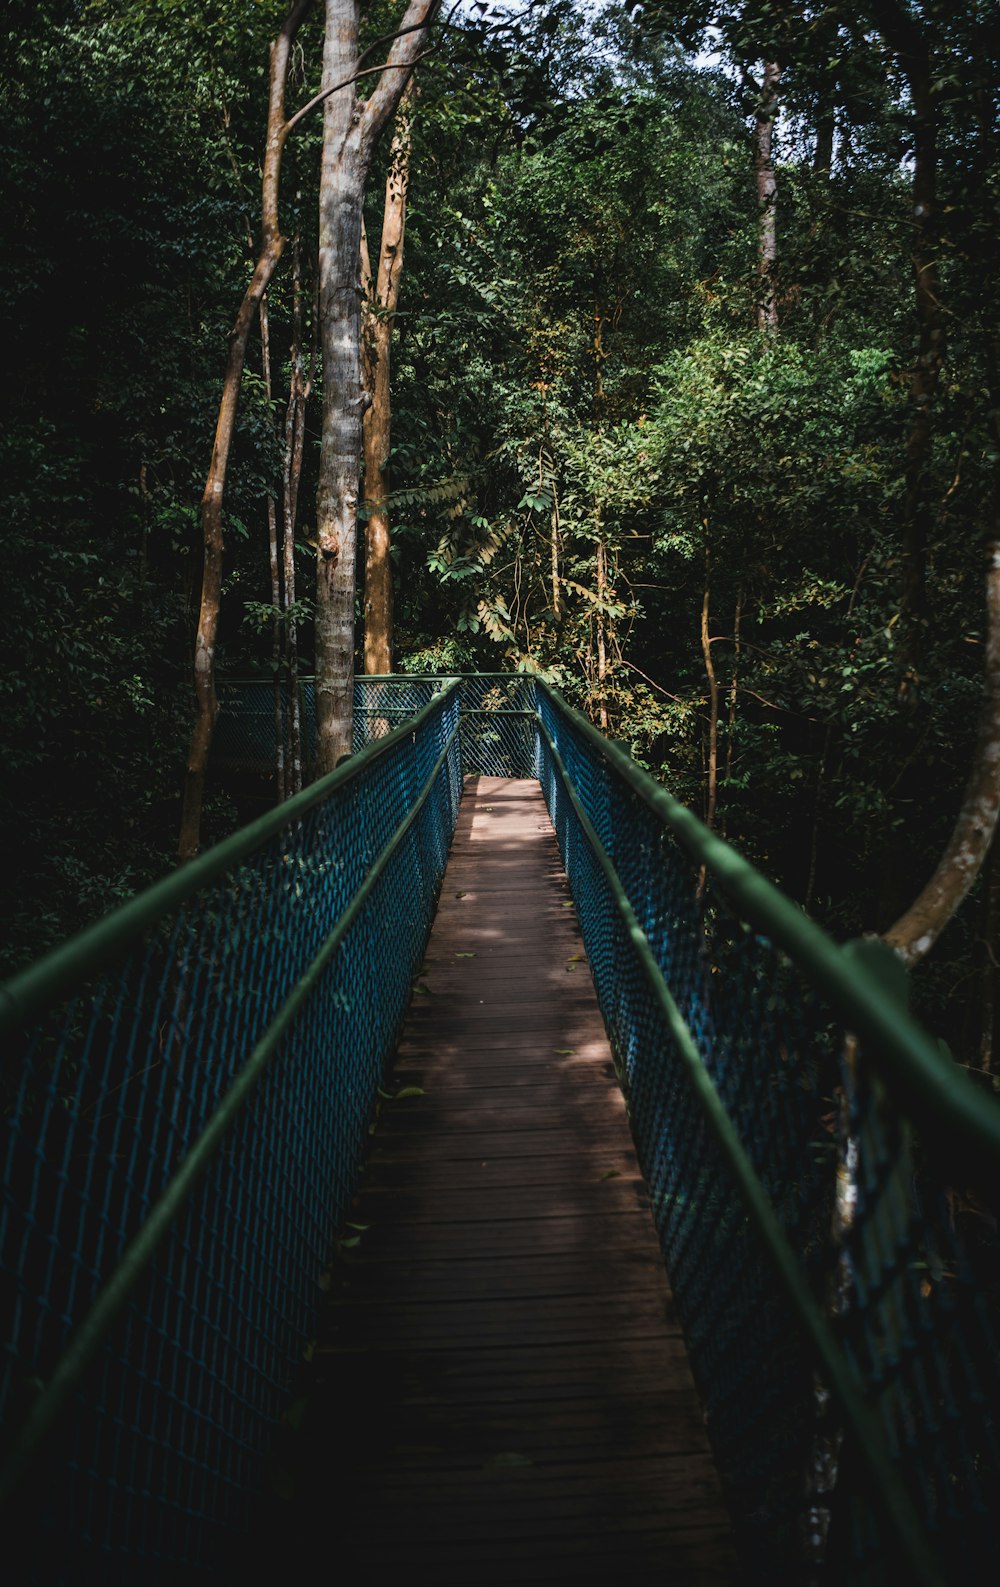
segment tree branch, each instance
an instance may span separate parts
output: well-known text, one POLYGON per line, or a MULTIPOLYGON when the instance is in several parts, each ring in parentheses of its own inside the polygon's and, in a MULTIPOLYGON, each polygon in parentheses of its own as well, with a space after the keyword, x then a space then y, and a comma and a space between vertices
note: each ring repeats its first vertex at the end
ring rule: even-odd
POLYGON ((365 77, 375 75, 394 69, 404 69, 411 71, 419 62, 427 57, 433 51, 425 51, 416 55, 404 65, 387 61, 376 66, 365 68, 320 92, 298 110, 285 124, 282 130, 284 140, 299 122, 310 112, 338 92, 365 77))
POLYGON ((933 876, 913 904, 883 936, 909 966, 916 963, 928 953, 969 892, 990 849, 1000 813, 1000 537, 989 545, 986 584, 987 624, 983 698, 972 768, 961 809, 951 836, 933 876))
POLYGON ((374 146, 386 124, 395 112, 401 94, 420 55, 426 53, 420 48, 436 18, 441 5, 441 0, 410 0, 398 35, 386 63, 386 69, 405 71, 406 75, 401 82, 395 77, 383 77, 364 104, 365 136, 369 148, 374 146))

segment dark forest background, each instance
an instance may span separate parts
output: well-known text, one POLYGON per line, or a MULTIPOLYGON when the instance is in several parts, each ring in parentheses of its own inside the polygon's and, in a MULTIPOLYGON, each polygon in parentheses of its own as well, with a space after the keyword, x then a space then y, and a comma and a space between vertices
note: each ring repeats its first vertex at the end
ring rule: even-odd
MULTIPOLYGON (((983 667, 983 550, 997 531, 997 28, 985 3, 570 5, 554 0, 504 13, 465 5, 418 70, 401 298, 393 329, 391 508, 395 602, 394 667, 404 671, 528 669, 549 679, 841 938, 888 928, 929 876, 952 829, 972 762, 983 667), (772 137, 773 193, 761 208, 761 134, 772 137), (914 291, 929 260, 934 303, 914 291)), ((268 47, 285 7, 214 0, 14 0, 0 45, 0 203, 6 254, 0 476, 4 502, 2 728, 6 970, 18 967, 172 866, 191 713, 191 654, 201 572, 198 518, 230 328, 256 251, 268 47)), ((267 497, 279 495, 294 309, 290 253, 269 293, 270 381, 254 334, 228 486, 220 675, 271 677, 274 613, 267 549, 267 497)), ((995 1043, 1000 867, 992 860, 917 980, 919 1005, 962 1062, 989 1066, 995 1043)), ((313 336, 319 122, 304 122, 286 149, 280 217, 301 261, 305 361, 313 336)), ((309 404, 295 551, 299 669, 311 671, 309 519, 319 437, 318 375, 309 404)), ((304 25, 292 65, 290 106, 316 91, 322 16, 304 25)), ((220 837, 248 812, 219 776, 212 784, 205 832, 220 837)), ((378 248, 389 139, 369 185, 367 237, 378 248)), ((364 20, 373 37, 392 27, 393 7, 372 1, 364 20)))

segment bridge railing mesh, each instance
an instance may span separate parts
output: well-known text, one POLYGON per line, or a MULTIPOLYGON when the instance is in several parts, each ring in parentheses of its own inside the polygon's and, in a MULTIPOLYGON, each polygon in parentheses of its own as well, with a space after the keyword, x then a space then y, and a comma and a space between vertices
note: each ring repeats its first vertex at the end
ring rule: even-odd
MULTIPOLYGON (((535 777, 535 680, 531 674, 496 674, 462 675, 459 680, 462 721, 461 735, 463 774, 535 777)), ((218 685, 220 712, 213 745, 213 761, 218 767, 268 777, 274 770, 277 721, 287 734, 288 701, 284 688, 264 679, 226 679, 218 685)), ((353 744, 355 753, 413 717, 448 679, 429 675, 398 674, 355 677, 353 744)), ((308 778, 313 775, 316 740, 314 679, 304 678, 299 683, 303 760, 308 778)))
POLYGON ((299 796, 199 859, 3 989, 5 1130, 0 1245, 3 1323, 0 1395, 4 1416, 8 1548, 15 1553, 12 1514, 26 1527, 34 1582, 90 1585, 216 1581, 264 1480, 268 1449, 312 1328, 335 1232, 349 1204, 384 1062, 394 1043, 428 933, 461 794, 458 694, 453 686, 440 690, 411 722, 299 796))
POLYGON ((993 1099, 974 1091, 904 1012, 894 984, 897 962, 875 943, 842 950, 547 688, 539 687, 541 780, 559 838, 715 1450, 752 1581, 886 1582, 900 1569, 913 1582, 979 1583, 994 1571, 988 1542, 1000 1499, 998 1317, 1000 1313, 1000 1260, 991 1207, 970 1187, 1000 1182, 1000 1127, 993 1099))

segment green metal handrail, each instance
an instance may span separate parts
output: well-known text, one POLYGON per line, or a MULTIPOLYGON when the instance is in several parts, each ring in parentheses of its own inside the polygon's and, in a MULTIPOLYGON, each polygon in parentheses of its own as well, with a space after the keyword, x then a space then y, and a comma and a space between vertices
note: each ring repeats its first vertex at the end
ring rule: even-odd
POLYGON ((745 920, 767 935, 827 995, 848 1028, 871 1043, 885 1062, 889 1079, 901 1105, 930 1130, 929 1141, 945 1137, 964 1153, 973 1154, 977 1168, 994 1177, 1000 1169, 1000 1104, 976 1087, 906 1010, 908 972, 896 953, 877 939, 864 939, 839 946, 810 916, 642 769, 621 746, 606 737, 541 679, 537 687, 554 703, 595 751, 681 844, 696 867, 703 867, 745 920))
MULTIPOLYGON (((262 1391, 265 1404, 281 1393, 283 1349, 301 1347, 310 1310, 320 1298, 314 1286, 356 1175, 364 1132, 384 1060, 392 1047, 430 922, 459 798, 457 682, 450 679, 417 715, 296 797, 179 870, 5 985, 0 992, 0 1021, 7 1036, 20 1045, 26 1081, 18 1080, 17 1051, 8 1054, 6 1084, 21 1087, 21 1105, 37 1116, 44 1137, 54 1104, 57 1124, 65 1101, 75 1128, 100 1131, 102 1120, 69 1094, 76 1072, 100 1061, 99 1041, 112 1040, 128 1064, 123 1082, 106 1092, 109 1106, 121 1101, 122 1088, 133 1083, 148 1087, 150 1071, 164 1068, 163 1004, 154 987, 175 984, 174 1008, 200 995, 204 1031, 195 1028, 190 1071, 193 1094, 218 1097, 202 1118, 192 1112, 193 1136, 72 1331, 8 1441, 0 1471, 0 1496, 12 1528, 16 1520, 12 1504, 30 1475, 30 1503, 43 1511, 53 1497, 43 1472, 56 1423, 80 1424, 80 1391, 131 1315, 130 1336, 141 1335, 149 1284, 142 1282, 156 1265, 158 1286, 170 1282, 171 1264, 186 1270, 188 1239, 181 1228, 190 1214, 196 1189, 228 1172, 221 1154, 237 1131, 245 1141, 234 1150, 243 1156, 281 1096, 305 1086, 300 1104, 279 1114, 274 1146, 264 1137, 252 1150, 266 1153, 260 1197, 252 1196, 246 1215, 271 1194, 270 1185, 300 1176, 309 1154, 318 1151, 330 1162, 321 1184, 303 1183, 303 1193, 315 1200, 304 1257, 313 1270, 300 1273, 302 1259, 285 1252, 281 1260, 293 1263, 288 1292, 275 1272, 259 1325, 262 1337, 287 1335, 289 1316, 301 1311, 303 1333, 279 1350, 262 1391), (258 932, 279 947, 284 939, 263 883, 272 890, 278 883, 287 902, 283 918, 294 926, 295 913, 305 909, 309 930, 330 919, 304 964, 261 1002, 262 977, 273 973, 253 958, 258 932), (342 1048, 352 1095, 351 1119, 338 1117, 347 1098, 319 1096, 301 1066, 304 1059, 330 1067, 329 1036, 344 1017, 352 1022, 351 1000, 369 993, 379 984, 383 1006, 359 1013, 365 1039, 349 1035, 342 1048), (259 1004, 263 1014, 245 1059, 233 1066, 225 1033, 230 1006, 238 1014, 259 1004), (274 1065, 291 1029, 300 1027, 303 1020, 321 1025, 299 1037, 295 1064, 274 1065), (347 860, 358 882, 344 895, 341 878, 347 860), (386 934, 382 923, 401 905, 399 925, 386 934), (229 992, 213 983, 233 963, 229 992), (63 1005, 68 1010, 60 1027, 46 1017, 63 1005), (139 1058, 141 1040, 149 1041, 150 1062, 139 1058), (329 978, 346 951, 345 969, 329 978), (72 1068, 65 1072, 63 1050, 72 1055, 72 1068), (185 924, 185 909, 202 912, 185 924), (385 970, 380 976, 375 967, 384 953, 385 970), (285 1074, 277 1089, 270 1072, 285 1074), (112 985, 110 1005, 101 985, 112 985), (285 1166, 267 1169, 268 1157, 285 1166), (38 1103, 49 1089, 53 1103, 38 1103), (265 913, 251 912, 261 898, 265 913), (83 1027, 75 1008, 86 1010, 83 1027), (205 1065, 213 1045, 218 1056, 205 1065)), ((37 1267, 34 1211, 19 1238, 6 1238, 0 1276, 19 1285, 18 1312, 31 1312, 19 1247, 37 1267)), ((129 1547, 120 1541, 106 1579, 141 1568, 149 1581, 172 1569, 148 1543, 128 1566, 129 1547)), ((31 1138, 20 1149, 16 1138, 5 1176, 7 1191, 34 1194, 31 1138)), ((215 1503, 220 1515, 232 1508, 233 1461, 228 1455, 222 1468, 200 1480, 211 1510, 214 1484, 229 1484, 230 1498, 215 1503)), ((140 1483, 129 1502, 139 1510, 133 1526, 152 1534, 161 1523, 144 1513, 161 1502, 140 1483)), ((139 1091, 137 1128, 149 1131, 165 1094, 139 1091)), ((182 1559, 198 1545, 183 1542, 191 1512, 175 1515, 169 1531, 182 1559)), ((74 1460, 68 1470, 84 1511, 93 1474, 74 1460)), ((209 1258, 217 1274, 211 1283, 231 1287, 235 1278, 224 1247, 209 1258)), ((186 1337, 196 1338, 200 1328, 219 1326, 217 1301, 203 1324, 196 1294, 186 1337)), ((234 1318, 235 1338, 254 1303, 242 1273, 234 1318)), ((236 1504, 250 1502, 255 1456, 248 1448, 235 1466, 248 1491, 236 1504)), ((67 1219, 55 1161, 52 1193, 54 1222, 67 1219)), ((85 1229, 92 1195, 80 1209, 83 1249, 89 1253, 97 1236, 85 1229)), ((207 1351, 205 1401, 211 1418, 217 1396, 207 1351)), ((127 1185, 119 1174, 98 1200, 119 1202, 127 1185)), ((101 1139, 88 1146, 86 1134, 80 1140, 92 1163, 100 1167, 101 1139)), ((181 1053, 174 1060, 167 1035, 167 1067, 182 1073, 181 1053)), ((214 1208, 218 1194, 209 1188, 197 1198, 214 1208)), ((46 1300, 43 1294, 38 1327, 46 1329, 46 1300)), ((273 1411, 261 1423, 261 1438, 274 1421, 273 1411)), ((143 1353, 138 1364, 141 1382, 148 1370, 143 1353)), ((249 1226, 240 1225, 233 1238, 246 1239, 249 1226)), ((113 1479, 120 1496, 125 1478, 113 1479)), ((223 1422, 216 1436, 229 1437, 223 1422)), ((199 1469, 207 1458, 199 1447, 199 1469)), ((190 1436, 198 1444, 199 1425, 190 1436)))
MULTIPOLYGON (((861 1391, 827 1318, 820 1309, 708 1071, 689 1026, 671 992, 610 859, 574 789, 552 735, 542 723, 541 730, 581 830, 599 866, 629 938, 633 952, 660 1007, 706 1119, 717 1140, 747 1212, 767 1252, 773 1270, 812 1345, 823 1374, 857 1440, 858 1446, 874 1485, 874 1491, 914 1582, 924 1587, 943 1587, 943 1580, 928 1554, 920 1521, 894 1469, 877 1420, 861 1391)), ((706 865, 704 842, 699 842, 697 858, 706 865)), ((766 901, 759 921, 762 925, 767 913, 766 901)), ((604 744, 601 751, 614 750, 614 745, 604 744)), ((582 717, 577 725, 590 727, 582 717)))
MULTIPOLYGON (((434 700, 390 734, 371 743, 333 771, 188 862, 0 985, 0 1035, 24 1028, 48 1008, 70 995, 74 989, 136 940, 287 828, 356 779, 368 765, 392 752, 402 738, 420 731, 435 706, 434 700)), ((453 694, 458 687, 458 679, 435 678, 443 695, 453 694)))
POLYGON ((1000 1106, 975 1088, 905 1010, 906 971, 886 946, 869 940, 841 947, 548 686, 540 682, 541 775, 563 853, 695 1369, 753 1580, 802 1568, 801 1541, 792 1532, 811 1450, 841 1435, 821 1428, 813 1371, 832 1395, 845 1442, 835 1497, 809 1503, 833 1514, 838 1579, 873 1582, 873 1546, 922 1584, 972 1583, 990 1505, 977 1494, 1000 1492, 996 1323, 952 1220, 946 1174, 955 1163, 992 1190, 1000 1183, 1000 1106), (835 1177, 830 1130, 811 1071, 843 1057, 839 1169, 835 1177), (765 1317, 764 1269, 782 1287, 793 1323, 765 1317), (713 1336, 729 1334, 749 1365, 735 1376, 713 1336), (760 1420, 763 1440, 735 1454, 726 1440, 760 1420), (754 1239, 725 1210, 737 1196, 754 1239), (840 1208, 836 1188, 842 1174, 853 1201, 840 1208), (795 975, 810 1001, 796 1007, 795 975), (705 1125, 715 1145, 698 1144, 705 1125), (905 1120, 919 1129, 914 1147, 905 1120))

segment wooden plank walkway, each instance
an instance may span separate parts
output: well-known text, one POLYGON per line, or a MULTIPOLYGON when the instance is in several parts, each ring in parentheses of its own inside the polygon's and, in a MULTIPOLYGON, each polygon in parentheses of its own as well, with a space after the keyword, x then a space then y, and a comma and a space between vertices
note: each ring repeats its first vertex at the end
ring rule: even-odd
POLYGON ((469 778, 422 981, 408 1019, 389 1090, 418 1086, 424 1094, 385 1104, 354 1215, 360 1242, 338 1264, 316 1356, 318 1386, 309 1417, 310 1508, 327 1533, 331 1572, 354 1587, 433 1582, 437 1587, 617 1581, 721 1587, 737 1580, 730 1532, 555 839, 537 782, 469 778))

